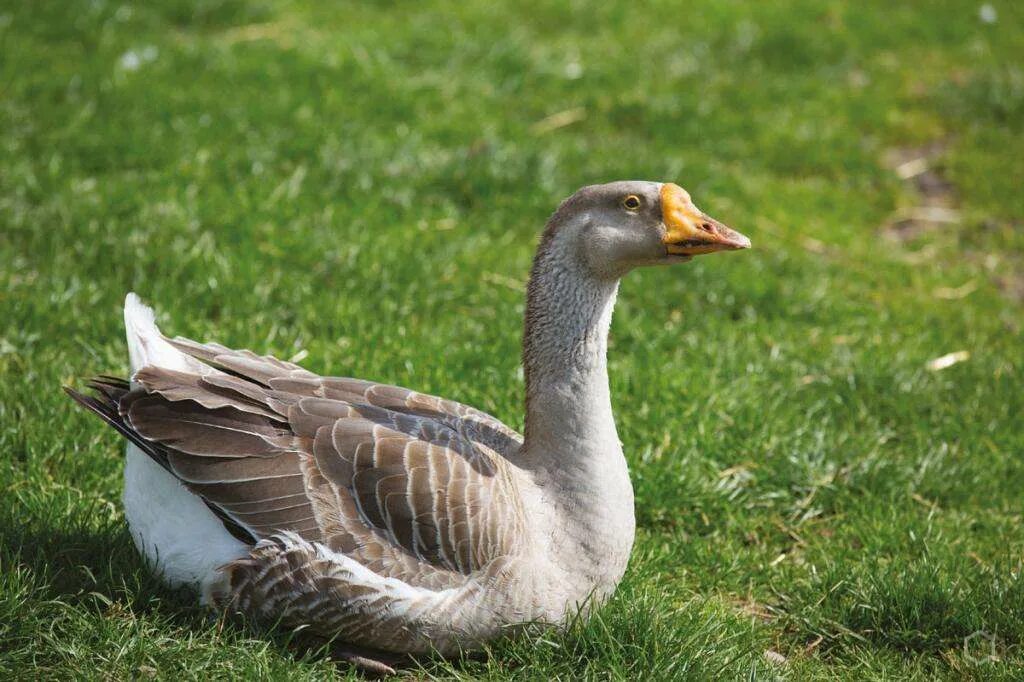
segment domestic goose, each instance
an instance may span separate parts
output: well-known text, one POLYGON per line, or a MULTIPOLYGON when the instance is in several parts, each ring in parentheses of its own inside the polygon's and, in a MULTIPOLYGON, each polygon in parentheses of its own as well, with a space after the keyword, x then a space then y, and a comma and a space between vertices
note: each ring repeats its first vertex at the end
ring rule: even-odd
POLYGON ((750 247, 749 239, 700 212, 684 189, 672 183, 628 181, 584 187, 560 204, 543 231, 528 283, 522 358, 526 388, 524 437, 486 413, 460 403, 373 381, 319 376, 291 363, 216 344, 162 336, 151 310, 129 293, 124 309, 131 373, 129 380, 103 376, 90 381, 93 397, 65 390, 128 439, 123 503, 131 534, 140 551, 168 584, 196 586, 206 604, 293 626, 305 626, 346 646, 353 662, 383 670, 382 655, 472 650, 526 622, 558 623, 610 595, 625 571, 635 534, 633 491, 611 410, 606 361, 607 336, 620 278, 637 266, 682 263, 699 254, 750 247))

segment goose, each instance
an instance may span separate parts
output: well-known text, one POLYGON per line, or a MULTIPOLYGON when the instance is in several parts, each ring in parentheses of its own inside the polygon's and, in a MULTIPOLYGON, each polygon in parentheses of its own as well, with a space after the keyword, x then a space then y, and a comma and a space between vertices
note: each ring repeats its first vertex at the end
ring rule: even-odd
POLYGON ((525 428, 522 436, 489 414, 455 401, 373 381, 318 375, 275 357, 161 334, 152 311, 131 292, 124 309, 131 378, 100 376, 90 381, 91 396, 64 389, 127 439, 123 503, 131 535, 141 554, 169 586, 191 585, 211 607, 313 631, 344 645, 343 657, 370 670, 392 671, 390 656, 473 651, 531 622, 557 625, 607 599, 625 572, 635 534, 633 490, 610 404, 606 357, 609 328, 620 279, 635 267, 683 263, 702 253, 749 248, 750 240, 700 211, 685 190, 672 183, 624 181, 583 187, 558 206, 542 234, 528 281, 522 356, 525 381, 525 428))

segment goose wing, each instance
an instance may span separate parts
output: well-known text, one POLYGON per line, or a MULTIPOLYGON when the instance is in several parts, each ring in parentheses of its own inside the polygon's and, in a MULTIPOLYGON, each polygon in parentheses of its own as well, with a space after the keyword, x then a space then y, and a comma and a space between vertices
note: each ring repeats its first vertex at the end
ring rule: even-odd
POLYGON ((208 371, 195 373, 148 366, 135 373, 133 387, 106 379, 93 383, 101 395, 93 401, 106 409, 105 419, 138 444, 209 505, 235 531, 242 529, 254 542, 286 531, 350 557, 381 576, 399 578, 411 585, 434 588, 449 586, 512 551, 522 527, 521 508, 513 474, 505 458, 519 447, 522 438, 495 418, 462 404, 394 386, 347 378, 323 377, 274 358, 178 338, 169 341, 182 352, 203 362, 208 371))

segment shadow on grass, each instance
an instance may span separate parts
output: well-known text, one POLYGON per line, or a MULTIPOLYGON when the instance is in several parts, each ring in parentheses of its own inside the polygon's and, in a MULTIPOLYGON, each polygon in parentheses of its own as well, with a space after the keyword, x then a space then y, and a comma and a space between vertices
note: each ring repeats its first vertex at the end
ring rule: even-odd
POLYGON ((126 527, 114 522, 97 524, 93 516, 85 512, 83 522, 62 526, 50 525, 37 518, 19 518, 16 510, 6 510, 0 518, 0 559, 5 567, 17 566, 31 575, 36 598, 59 601, 70 606, 103 609, 117 602, 138 615, 158 612, 180 625, 207 620, 199 617, 204 610, 197 605, 194 594, 186 589, 169 589, 153 576, 136 550, 126 527))
MULTIPOLYGON (((17 566, 36 603, 58 604, 89 613, 103 615, 119 610, 137 616, 155 616, 163 623, 199 637, 212 633, 269 641, 281 654, 299 661, 309 662, 327 659, 338 665, 342 673, 353 671, 369 677, 380 677, 386 671, 369 669, 366 662, 353 664, 353 657, 382 661, 388 665, 414 671, 430 664, 429 656, 416 659, 363 650, 333 642, 309 632, 289 630, 271 623, 260 623, 240 616, 227 618, 199 604, 197 592, 188 588, 169 588, 153 575, 142 556, 138 553, 127 529, 119 519, 96 525, 95 515, 83 514, 83 521, 73 526, 50 526, 36 518, 18 518, 17 510, 9 509, 0 516, 0 565, 7 571, 17 566)), ((446 661, 447 666, 460 667, 459 659, 446 661)))

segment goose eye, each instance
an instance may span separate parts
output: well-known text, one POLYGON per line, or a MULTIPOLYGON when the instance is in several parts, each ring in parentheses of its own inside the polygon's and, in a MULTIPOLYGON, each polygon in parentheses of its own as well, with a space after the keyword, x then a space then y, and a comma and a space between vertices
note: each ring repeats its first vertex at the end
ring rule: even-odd
POLYGON ((622 201, 623 207, 629 210, 635 210, 639 208, 641 204, 639 197, 635 195, 627 195, 622 201))

